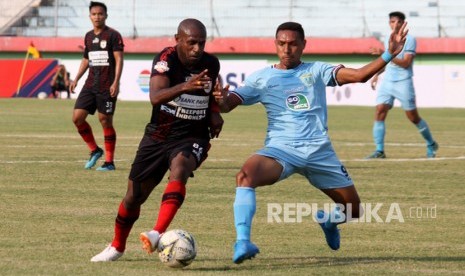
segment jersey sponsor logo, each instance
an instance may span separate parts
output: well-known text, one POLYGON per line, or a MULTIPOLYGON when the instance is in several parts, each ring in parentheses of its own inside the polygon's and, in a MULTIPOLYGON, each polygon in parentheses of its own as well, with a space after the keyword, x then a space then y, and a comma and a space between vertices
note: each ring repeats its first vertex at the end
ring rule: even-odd
POLYGON ((100 40, 100 47, 103 49, 105 49, 107 45, 107 41, 106 40, 102 40, 101 42, 100 40))
POLYGON ((93 51, 89 52, 89 66, 93 67, 98 66, 109 66, 109 56, 107 51, 93 51))
POLYGON ((203 96, 195 95, 183 94, 171 101, 170 104, 177 106, 184 107, 182 108, 203 109, 207 109, 209 104, 209 96, 203 96))
POLYGON ((299 94, 294 94, 287 97, 286 102, 287 107, 292 110, 297 111, 307 110, 310 109, 310 105, 308 100, 306 96, 302 94, 298 93, 299 94))
POLYGON ((165 105, 161 105, 160 110, 161 108, 161 111, 165 112, 174 116, 175 116, 176 112, 175 108, 174 108, 170 106, 165 105))
POLYGON ((305 90, 305 87, 303 86, 297 86, 299 87, 295 87, 284 91, 285 94, 292 94, 301 92, 305 90))
POLYGON ((279 86, 279 84, 271 84, 267 86, 267 89, 271 89, 279 86))
POLYGON ((189 109, 181 107, 179 107, 176 109, 176 113, 175 115, 177 118, 189 120, 201 120, 205 118, 206 116, 206 110, 204 109, 189 109))
POLYGON ((159 61, 155 64, 154 68, 157 72, 162 73, 169 71, 170 67, 169 69, 168 64, 166 61, 159 61))

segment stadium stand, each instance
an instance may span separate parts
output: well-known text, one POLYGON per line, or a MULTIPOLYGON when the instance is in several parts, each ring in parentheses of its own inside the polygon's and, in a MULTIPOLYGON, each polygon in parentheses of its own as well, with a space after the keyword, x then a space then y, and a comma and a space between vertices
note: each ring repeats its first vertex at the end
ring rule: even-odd
MULTIPOLYGON (((408 0, 396 1, 374 0, 335 0, 331 1, 319 0, 290 0, 286 1, 270 0, 238 0, 234 1, 218 0, 199 0, 195 1, 175 0, 100 0, 107 4, 109 16, 106 24, 117 29, 125 37, 126 53, 152 53, 173 42, 173 36, 180 20, 191 16, 200 20, 206 25, 210 41, 206 50, 219 54, 273 54, 272 41, 276 26, 285 21, 297 21, 305 27, 307 37, 312 39, 311 45, 304 50, 305 54, 369 54, 369 47, 380 46, 385 34, 389 32, 387 13, 398 9, 406 14, 411 33, 417 37, 417 52, 421 54, 465 54, 465 1, 447 0, 408 0)), ((0 27, 0 52, 22 52, 32 40, 42 52, 80 52, 82 48, 82 37, 91 27, 88 16, 89 0, 16 0, 8 5, 3 0, 0 9, 0 17, 3 23, 0 27), (15 6, 14 12, 5 6, 15 6)))
MULTIPOLYGON (((447 0, 436 0, 424 1, 412 0, 396 1, 374 0, 354 0, 312 1, 298 0, 288 1, 254 0, 221 1, 201 0, 194 1, 172 0, 168 1, 136 0, 114 0, 106 2, 109 8, 108 24, 116 28, 126 37, 150 37, 171 36, 181 18, 194 17, 205 23, 211 37, 268 37, 277 25, 285 21, 296 21, 303 24, 310 37, 340 37, 345 38, 378 37, 387 32, 387 13, 394 10, 401 10, 407 15, 412 31, 418 37, 465 37, 465 1, 447 0)), ((83 34, 89 29, 87 0, 50 0, 34 1, 16 0, 14 5, 3 3, 0 13, 2 35, 61 37, 74 37, 83 34), (23 25, 13 24, 12 18, 21 18, 18 22, 23 25)))

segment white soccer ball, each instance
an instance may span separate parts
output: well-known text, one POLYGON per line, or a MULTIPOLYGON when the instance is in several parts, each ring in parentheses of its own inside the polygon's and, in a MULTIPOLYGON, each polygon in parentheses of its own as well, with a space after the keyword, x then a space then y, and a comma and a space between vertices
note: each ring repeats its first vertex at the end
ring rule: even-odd
POLYGON ((163 263, 169 267, 176 268, 180 268, 185 267, 192 263, 196 256, 196 243, 193 236, 188 232, 184 230, 180 229, 175 229, 166 232, 161 235, 158 245, 159 257, 162 263, 163 263))
POLYGON ((37 94, 37 98, 40 99, 46 99, 48 96, 49 95, 45 92, 40 92, 37 94))

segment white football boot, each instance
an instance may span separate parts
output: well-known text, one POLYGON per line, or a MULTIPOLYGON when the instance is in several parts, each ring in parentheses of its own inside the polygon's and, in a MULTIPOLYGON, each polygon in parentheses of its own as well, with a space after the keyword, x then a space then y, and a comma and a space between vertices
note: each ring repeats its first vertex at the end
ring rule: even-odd
POLYGON ((116 250, 116 248, 111 246, 111 244, 110 244, 100 253, 91 258, 91 262, 104 262, 115 261, 121 257, 124 253, 125 252, 120 252, 116 250))
POLYGON ((149 230, 151 231, 143 232, 140 235, 140 239, 143 245, 142 248, 150 254, 157 250, 158 243, 160 236, 159 232, 154 230, 149 230))

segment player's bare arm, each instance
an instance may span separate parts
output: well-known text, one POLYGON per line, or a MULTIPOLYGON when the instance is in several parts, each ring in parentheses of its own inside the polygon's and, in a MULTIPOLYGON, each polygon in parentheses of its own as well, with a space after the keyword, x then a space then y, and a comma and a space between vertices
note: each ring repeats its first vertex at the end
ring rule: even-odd
POLYGON ((199 74, 193 76, 189 80, 183 83, 170 87, 170 82, 168 76, 153 76, 150 80, 150 100, 153 105, 157 105, 169 102, 180 95, 186 92, 196 90, 203 89, 208 86, 209 86, 211 82, 211 78, 207 75, 208 71, 207 68, 199 74))
POLYGON ((70 83, 70 87, 69 88, 70 92, 74 93, 76 87, 79 80, 83 75, 85 73, 89 66, 89 60, 85 58, 83 58, 79 67, 78 72, 74 80, 70 83))
POLYGON ((385 67, 386 64, 395 56, 400 53, 405 43, 408 30, 406 30, 407 22, 404 22, 402 26, 398 30, 394 30, 391 34, 389 40, 389 49, 384 52, 389 58, 385 60, 386 58, 382 56, 376 59, 370 63, 358 69, 350 68, 343 68, 339 69, 336 76, 337 82, 341 85, 349 83, 367 82, 371 78, 378 72, 385 67))
POLYGON ((392 62, 397 65, 403 68, 408 68, 413 62, 415 55, 414 55, 410 53, 405 53, 403 57, 404 58, 395 58, 390 62, 392 62))
POLYGON ((116 97, 119 93, 119 89, 120 79, 122 74, 123 64, 123 52, 121 51, 115 51, 113 53, 115 60, 115 78, 111 86, 110 87, 110 93, 111 97, 116 97))

